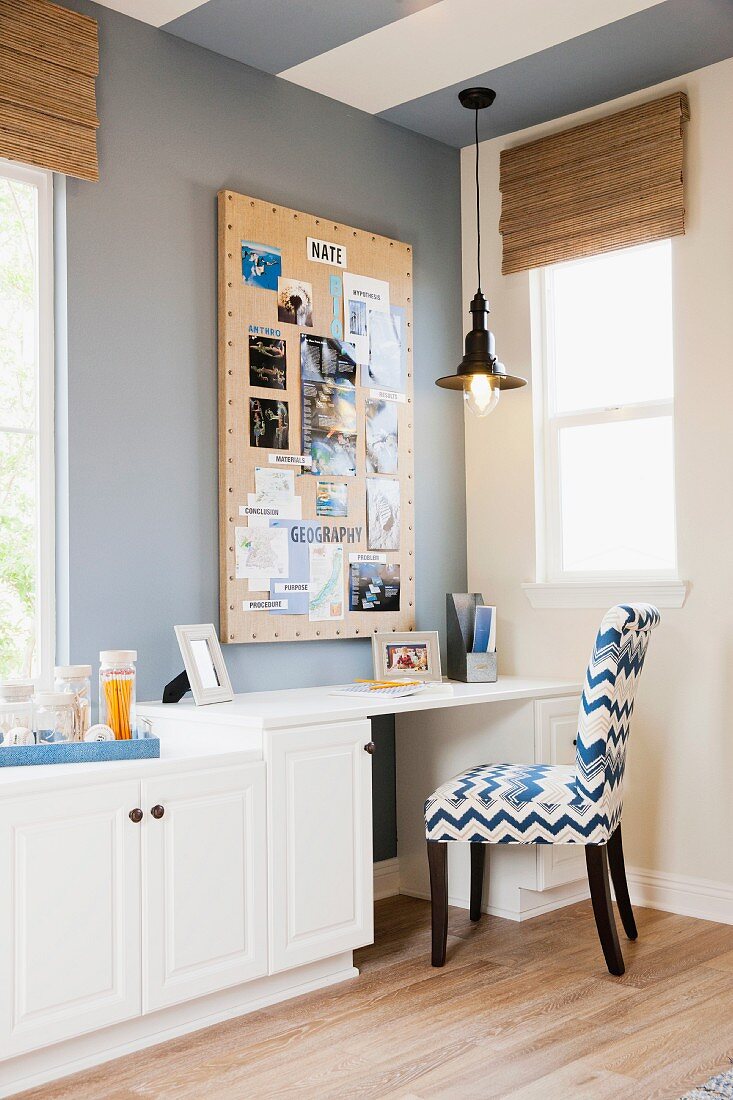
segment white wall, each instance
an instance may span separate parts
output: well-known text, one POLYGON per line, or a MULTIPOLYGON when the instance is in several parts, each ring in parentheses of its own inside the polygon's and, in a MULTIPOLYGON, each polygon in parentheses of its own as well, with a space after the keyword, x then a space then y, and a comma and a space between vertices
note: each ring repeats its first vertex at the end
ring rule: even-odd
MULTIPOLYGON (((680 576, 691 583, 685 608, 662 611, 662 623, 652 639, 638 697, 630 750, 624 825, 627 864, 680 878, 705 879, 723 885, 726 904, 733 913, 733 717, 728 697, 733 671, 733 59, 666 84, 533 129, 481 144, 483 289, 490 299, 498 351, 509 372, 531 377, 528 274, 501 276, 499 151, 680 88, 688 93, 692 118, 687 127, 686 205, 688 234, 673 241, 674 270, 677 512, 680 576)), ((484 421, 466 420, 469 587, 498 605, 500 672, 580 677, 602 612, 583 610, 534 610, 519 585, 535 579, 532 400, 530 387, 504 395, 497 411, 484 421)), ((464 290, 465 309, 475 290, 475 221, 472 148, 462 153, 464 290)), ((623 318, 615 316, 609 303, 608 334, 624 354, 623 318)))

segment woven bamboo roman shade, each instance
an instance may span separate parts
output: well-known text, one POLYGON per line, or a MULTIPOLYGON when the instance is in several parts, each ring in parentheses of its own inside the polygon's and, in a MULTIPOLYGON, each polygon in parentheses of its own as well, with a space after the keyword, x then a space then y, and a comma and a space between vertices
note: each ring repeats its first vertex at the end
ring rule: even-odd
POLYGON ((96 20, 43 0, 0 0, 0 155, 55 171, 89 180, 98 180, 96 138, 97 120, 94 82, 98 69, 98 37, 96 20))
POLYGON ((683 167, 683 122, 690 117, 686 94, 674 94, 500 153, 500 180, 502 203, 500 229, 503 239, 503 270, 506 274, 684 234, 683 167))

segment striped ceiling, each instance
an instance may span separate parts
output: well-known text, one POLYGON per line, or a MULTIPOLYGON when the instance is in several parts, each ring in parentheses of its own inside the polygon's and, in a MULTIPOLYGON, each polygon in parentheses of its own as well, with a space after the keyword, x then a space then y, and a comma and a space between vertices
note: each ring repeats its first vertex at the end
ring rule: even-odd
POLYGON ((497 102, 482 120, 482 136, 487 139, 592 106, 733 56, 733 0, 101 0, 103 4, 209 49, 451 145, 462 147, 472 141, 472 117, 458 106, 456 91, 467 84, 487 84, 497 90, 497 102))

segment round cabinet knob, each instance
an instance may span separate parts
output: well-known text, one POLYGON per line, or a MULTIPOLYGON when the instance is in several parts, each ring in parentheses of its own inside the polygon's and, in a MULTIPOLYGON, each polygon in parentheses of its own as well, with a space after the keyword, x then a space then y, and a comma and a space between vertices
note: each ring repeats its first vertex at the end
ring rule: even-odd
POLYGON ((129 812, 129 816, 130 820, 134 823, 140 823, 144 817, 142 809, 138 808, 134 808, 129 812))
POLYGON ((375 751, 375 745, 373 741, 371 741, 364 746, 364 750, 371 755, 373 755, 375 751))
POLYGON ((151 812, 152 817, 159 820, 164 816, 165 811, 162 805, 159 804, 152 807, 151 812))

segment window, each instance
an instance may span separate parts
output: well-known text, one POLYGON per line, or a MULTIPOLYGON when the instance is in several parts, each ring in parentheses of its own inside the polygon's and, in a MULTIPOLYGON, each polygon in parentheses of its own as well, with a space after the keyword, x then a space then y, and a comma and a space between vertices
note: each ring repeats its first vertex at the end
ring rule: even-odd
POLYGON ((538 550, 538 581, 550 584, 676 579, 674 471, 671 243, 663 241, 533 271, 532 299, 538 550))
POLYGON ((53 409, 52 175, 44 171, 0 160, 0 678, 20 676, 48 682, 52 675, 54 651, 54 510, 53 409))

